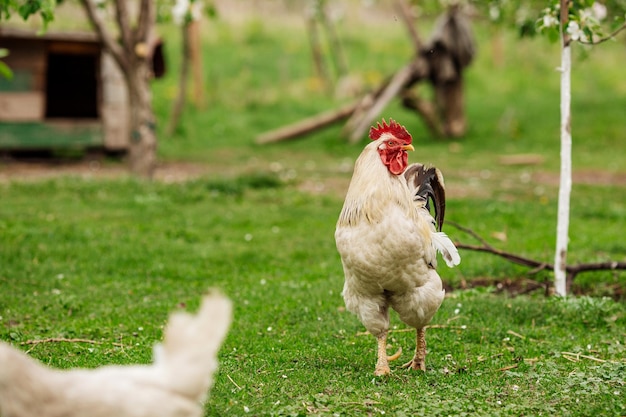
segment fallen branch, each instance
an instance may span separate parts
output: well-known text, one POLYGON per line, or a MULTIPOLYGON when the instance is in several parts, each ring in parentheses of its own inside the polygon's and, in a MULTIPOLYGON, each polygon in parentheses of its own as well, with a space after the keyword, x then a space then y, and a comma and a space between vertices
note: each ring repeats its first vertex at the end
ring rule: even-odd
POLYGON ((523 340, 527 338, 526 337, 522 335, 511 330, 508 330, 507 333, 508 334, 519 338, 523 340))
MULTIPOLYGON (((26 352, 30 352, 36 346, 40 344, 47 343, 84 343, 96 345, 101 345, 106 343, 88 339, 76 338, 47 338, 45 339, 28 340, 20 343, 20 345, 29 345, 33 346, 26 352)), ((124 348, 124 344, 112 342, 111 345, 124 348)))
MULTIPOLYGON (((489 245, 486 240, 470 229, 459 225, 453 222, 446 223, 470 235, 479 241, 481 245, 470 245, 459 242, 455 242, 457 248, 493 254, 520 265, 532 268, 532 273, 536 273, 543 270, 554 270, 553 264, 536 260, 501 250, 489 245)), ((576 276, 580 273, 592 271, 609 270, 626 270, 626 262, 608 261, 597 263, 581 263, 574 265, 566 265, 567 281, 568 291, 576 276)))
POLYGON ((491 359, 503 356, 505 354, 501 353, 500 353, 485 357, 481 355, 480 355, 476 358, 477 362, 483 362, 489 359, 491 359))
MULTIPOLYGON (((45 343, 58 343, 62 342, 71 343, 80 343, 95 344, 100 345, 105 343, 93 340, 78 338, 47 338, 45 339, 28 340, 20 343, 20 345, 35 345, 45 343)), ((114 342, 109 344, 120 347, 124 347, 124 344, 114 342)))
POLYGON ((566 352, 561 352, 564 358, 573 362, 578 362, 582 357, 582 359, 586 359, 597 362, 604 363, 608 362, 612 363, 616 363, 618 362, 609 361, 591 356, 578 353, 566 352))
POLYGON ((497 370, 500 371, 505 371, 517 368, 519 365, 517 364, 513 364, 515 365, 511 365, 503 367, 497 370))
POLYGON ((227 377, 231 382, 239 391, 243 389, 230 377, 231 376, 227 374, 226 377, 227 375, 227 377))
POLYGON ((261 144, 266 144, 299 137, 347 118, 355 111, 360 102, 360 100, 339 108, 318 114, 300 121, 259 135, 256 139, 256 143, 261 144))

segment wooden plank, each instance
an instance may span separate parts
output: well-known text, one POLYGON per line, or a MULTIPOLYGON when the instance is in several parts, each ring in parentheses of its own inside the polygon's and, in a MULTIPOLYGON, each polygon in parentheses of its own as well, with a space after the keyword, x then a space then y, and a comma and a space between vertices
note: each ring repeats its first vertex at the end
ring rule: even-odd
POLYGON ((0 149, 57 149, 97 147, 102 146, 102 127, 101 123, 92 121, 78 122, 74 120, 48 122, 0 123, 0 149))
POLYGON ((0 92, 0 121, 39 121, 44 119, 44 107, 45 103, 44 94, 40 92, 32 91, 34 92, 0 92))
POLYGON ((101 65, 100 69, 101 75, 102 97, 100 112, 103 126, 104 140, 104 147, 108 150, 115 151, 126 150, 129 146, 129 140, 130 124, 128 106, 128 94, 125 82, 122 73, 110 54, 103 53, 101 57, 101 65))
POLYGON ((68 41, 53 41, 48 44, 48 52, 51 53, 64 54, 87 55, 95 55, 99 54, 101 49, 100 45, 93 43, 78 42, 68 41))
POLYGON ((13 76, 10 80, 0 76, 0 92, 29 92, 35 90, 34 85, 35 85, 34 78, 35 80, 34 74, 32 70, 22 69, 17 70, 12 66, 13 76))
POLYGON ((75 41, 96 43, 100 43, 97 35, 95 32, 75 31, 74 32, 49 30, 42 34, 35 30, 10 27, 0 27, 0 39, 16 39, 39 40, 48 40, 75 41))
POLYGON ((0 79, 0 91, 25 91, 32 90, 43 91, 45 88, 45 72, 46 68, 45 55, 45 46, 43 42, 34 40, 4 39, 0 38, 0 47, 8 49, 10 54, 2 60, 13 70, 16 79, 10 80, 0 79))
POLYGON ((44 41, 15 39, 0 39, 0 47, 5 48, 9 51, 9 54, 2 60, 13 69, 32 68, 43 68, 45 65, 45 46, 44 41))

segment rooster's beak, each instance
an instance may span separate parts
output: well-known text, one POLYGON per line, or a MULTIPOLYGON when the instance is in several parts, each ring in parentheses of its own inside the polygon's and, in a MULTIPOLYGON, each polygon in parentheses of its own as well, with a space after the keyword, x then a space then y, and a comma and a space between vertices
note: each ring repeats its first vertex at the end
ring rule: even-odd
POLYGON ((409 145, 405 145, 401 148, 404 150, 407 150, 414 151, 415 149, 412 144, 407 144, 409 145))

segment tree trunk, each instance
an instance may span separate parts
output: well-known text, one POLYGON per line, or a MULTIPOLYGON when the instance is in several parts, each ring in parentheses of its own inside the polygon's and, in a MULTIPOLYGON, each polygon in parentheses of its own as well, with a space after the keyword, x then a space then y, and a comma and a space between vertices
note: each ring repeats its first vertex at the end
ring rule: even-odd
POLYGON ((307 18, 307 30, 313 61, 315 68, 317 77, 321 80, 326 90, 332 90, 332 83, 325 64, 317 26, 315 13, 307 18))
POLYGON ((98 7, 95 0, 82 0, 88 17, 94 27, 106 49, 118 64, 124 76, 129 95, 130 117, 129 166, 130 171, 136 175, 151 179, 156 168, 156 159, 157 139, 155 129, 155 120, 152 104, 152 97, 150 88, 152 53, 150 42, 156 19, 155 3, 151 0, 139 0, 137 18, 135 24, 131 23, 130 19, 133 14, 128 9, 128 4, 126 0, 113 0, 117 31, 110 29, 105 22, 102 14, 97 11, 98 7))
POLYGON ((130 126, 131 132, 129 152, 129 163, 131 172, 141 177, 152 178, 156 167, 157 139, 155 129, 155 119, 152 104, 152 97, 149 80, 151 76, 151 72, 148 61, 143 59, 132 62, 128 80, 130 108, 130 126))
POLYGON ((329 50, 334 63, 338 79, 348 74, 348 68, 344 54, 339 39, 335 30, 334 25, 330 18, 328 17, 325 6, 325 2, 320 2, 319 9, 319 18, 327 34, 329 50))
POLYGON ((183 109, 184 108, 187 94, 188 79, 191 56, 190 29, 189 24, 181 26, 182 38, 182 49, 183 49, 179 79, 178 93, 173 105, 168 128, 166 133, 171 136, 175 131, 178 126, 183 109))
POLYGON ((438 108, 441 114, 441 119, 443 122, 443 132, 446 137, 460 137, 466 132, 466 121, 464 109, 464 94, 462 73, 459 73, 455 79, 451 81, 441 83, 434 85, 435 93, 435 100, 438 108))
POLYGON ((568 20, 568 13, 567 0, 561 0, 561 31, 562 43, 561 66, 561 90, 560 94, 561 126, 560 130, 561 136, 561 164, 558 207, 556 247, 554 267, 555 291, 558 296, 567 296, 567 255, 571 189, 572 185, 571 170, 571 155, 572 147, 571 124, 571 43, 566 31, 568 20))

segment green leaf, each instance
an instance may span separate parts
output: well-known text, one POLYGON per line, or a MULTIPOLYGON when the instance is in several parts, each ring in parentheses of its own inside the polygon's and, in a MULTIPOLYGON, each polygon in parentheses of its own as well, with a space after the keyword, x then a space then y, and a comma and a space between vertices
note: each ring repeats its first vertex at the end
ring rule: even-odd
MULTIPOLYGON (((8 79, 12 79, 13 75, 12 71, 11 70, 6 63, 0 61, 0 76, 1 76, 8 79)), ((5 48, 0 48, 0 59, 3 58, 7 57, 9 54, 9 50, 5 48)))
POLYGON ((13 78, 13 73, 9 67, 5 63, 0 61, 0 76, 1 76, 9 80, 13 78))
POLYGON ((20 6, 19 5, 18 11, 19 15, 25 20, 29 18, 31 15, 36 13, 41 7, 41 2, 38 0, 28 0, 20 6))

